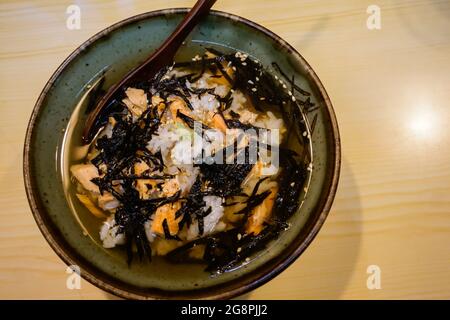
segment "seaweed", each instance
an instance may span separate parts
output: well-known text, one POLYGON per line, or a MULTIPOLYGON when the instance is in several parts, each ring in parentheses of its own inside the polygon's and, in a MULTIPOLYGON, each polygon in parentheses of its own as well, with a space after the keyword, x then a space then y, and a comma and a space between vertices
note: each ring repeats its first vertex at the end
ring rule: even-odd
MULTIPOLYGON (((175 176, 162 173, 165 166, 161 152, 152 153, 146 147, 153 134, 158 130, 161 120, 156 108, 148 108, 138 119, 134 119, 120 98, 124 95, 123 90, 110 104, 108 111, 99 118, 98 125, 104 125, 109 116, 113 116, 116 122, 111 135, 98 138, 94 144, 99 153, 91 162, 98 168, 102 175, 92 180, 98 186, 101 193, 110 192, 121 202, 114 215, 119 233, 125 233, 127 260, 130 265, 136 253, 141 262, 144 258, 151 260, 151 248, 147 240, 144 225, 161 205, 181 201, 181 208, 174 214, 177 219, 181 217, 178 224, 179 230, 197 221, 200 235, 204 235, 204 218, 213 211, 211 207, 207 208, 203 197, 210 195, 226 198, 237 196, 244 197, 245 207, 234 213, 243 216, 231 229, 196 239, 170 252, 167 257, 171 262, 187 258, 189 250, 198 245, 204 246, 203 260, 207 265, 206 270, 215 273, 227 272, 241 265, 246 258, 264 248, 288 226, 287 221, 298 208, 301 188, 306 179, 305 158, 294 151, 283 146, 277 147, 259 143, 258 147, 280 153, 281 171, 278 180, 279 187, 271 217, 259 234, 245 234, 245 224, 251 212, 271 194, 270 190, 258 192, 260 184, 268 178, 259 179, 249 196, 243 193, 242 184, 254 166, 249 157, 249 147, 237 148, 244 135, 239 136, 234 143, 219 150, 209 159, 197 164, 199 175, 186 196, 182 197, 180 190, 172 196, 141 199, 135 185, 137 180, 150 179, 162 182, 175 176), (220 154, 223 160, 232 150, 233 163, 221 164, 210 161, 220 154), (141 161, 149 165, 149 169, 140 174, 135 174, 134 165, 141 161), (236 160, 243 154, 245 159, 242 164, 236 160)), ((151 79, 134 83, 134 87, 143 89, 149 95, 156 94, 163 99, 167 108, 167 99, 172 96, 181 97, 189 109, 194 110, 189 99, 194 95, 200 97, 205 94, 213 95, 220 103, 220 114, 231 107, 234 90, 240 90, 250 99, 254 107, 260 111, 269 106, 277 108, 301 145, 305 139, 297 129, 306 127, 301 114, 312 112, 318 108, 310 99, 310 93, 304 90, 274 62, 273 66, 287 82, 282 81, 265 70, 259 61, 233 53, 224 54, 212 48, 207 48, 215 57, 202 56, 198 61, 179 62, 162 69, 151 79), (223 97, 216 94, 214 88, 196 88, 194 84, 207 70, 213 74, 209 77, 227 79, 232 89, 223 97), (167 76, 173 67, 189 68, 194 72, 180 76, 167 76), (226 62, 235 72, 230 76, 224 68, 226 62), (294 97, 294 92, 306 97, 304 100, 294 97), (286 91, 286 84, 290 85, 291 92, 286 91)), ((229 110, 230 119, 224 119, 227 127, 233 129, 268 130, 241 122, 239 113, 229 110)), ((170 233, 168 222, 165 218, 162 223, 165 239, 181 240, 178 236, 170 233)), ((178 110, 177 115, 189 128, 194 129, 194 119, 178 110)), ((317 120, 317 115, 313 119, 312 132, 317 120)), ((228 207, 239 202, 235 202, 223 204, 228 207)), ((209 129, 208 125, 202 124, 202 129, 209 129)))
MULTIPOLYGON (((251 170, 254 164, 248 163, 247 159, 249 159, 249 148, 245 147, 244 149, 238 150, 234 153, 234 159, 231 164, 220 164, 216 163, 208 164, 209 161, 199 164, 200 171, 204 181, 208 181, 208 186, 210 189, 209 193, 216 196, 225 197, 237 195, 241 192, 241 184, 251 170), (244 152, 246 161, 243 163, 236 163, 240 152, 244 152)), ((218 150, 226 156, 226 149, 218 150)))

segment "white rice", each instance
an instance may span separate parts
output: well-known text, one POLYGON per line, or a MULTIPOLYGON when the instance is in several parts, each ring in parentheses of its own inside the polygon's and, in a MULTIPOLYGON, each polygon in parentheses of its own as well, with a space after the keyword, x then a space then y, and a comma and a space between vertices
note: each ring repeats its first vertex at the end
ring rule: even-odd
MULTIPOLYGON (((223 200, 221 197, 213 196, 206 196, 202 198, 206 204, 204 208, 204 212, 210 208, 211 208, 211 212, 203 218, 204 224, 204 229, 203 236, 210 234, 214 232, 217 224, 222 217, 224 213, 224 207, 222 206, 223 200)), ((199 235, 199 231, 198 222, 197 220, 192 223, 188 229, 187 235, 187 239, 190 240, 197 238, 199 235)))
POLYGON ((115 225, 115 221, 113 216, 111 216, 106 220, 104 221, 101 227, 100 232, 100 239, 101 239, 103 243, 103 247, 108 248, 112 248, 116 246, 117 245, 121 245, 125 244, 125 237, 124 233, 117 234, 118 229, 119 227, 115 225))

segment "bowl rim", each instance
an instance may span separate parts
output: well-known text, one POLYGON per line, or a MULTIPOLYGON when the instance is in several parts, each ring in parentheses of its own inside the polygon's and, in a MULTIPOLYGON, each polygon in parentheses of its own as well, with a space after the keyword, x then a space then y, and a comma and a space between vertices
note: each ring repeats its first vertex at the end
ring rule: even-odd
POLYGON ((125 19, 115 23, 92 36, 78 47, 64 60, 52 75, 41 92, 33 109, 27 128, 23 152, 23 170, 24 182, 27 198, 34 218, 42 234, 53 250, 68 266, 77 265, 81 267, 81 277, 94 285, 107 292, 120 297, 130 299, 156 299, 173 298, 184 299, 188 298, 229 299, 248 292, 266 283, 284 270, 296 260, 310 244, 321 228, 329 212, 336 193, 340 174, 341 156, 341 145, 339 131, 336 116, 329 97, 322 83, 309 64, 297 50, 279 36, 259 24, 237 15, 211 9, 210 14, 234 22, 241 23, 269 37, 295 56, 304 68, 308 75, 315 83, 324 101, 330 122, 333 143, 330 152, 332 169, 331 180, 322 194, 313 210, 320 212, 304 239, 292 249, 288 249, 294 245, 294 240, 284 251, 290 253, 281 258, 281 254, 273 258, 275 265, 272 269, 261 267, 239 278, 248 277, 253 274, 244 285, 235 285, 230 289, 230 283, 219 284, 215 287, 208 287, 204 289, 204 294, 198 295, 199 290, 190 291, 179 294, 168 293, 160 289, 148 289, 129 285, 103 272, 92 265, 76 252, 67 252, 61 243, 64 239, 56 228, 51 229, 50 220, 46 217, 47 213, 36 193, 37 187, 31 170, 33 162, 30 151, 33 137, 35 124, 43 103, 48 92, 68 64, 94 42, 106 36, 113 31, 131 23, 155 17, 173 14, 186 14, 190 8, 169 8, 142 13, 125 19), (114 286, 94 274, 98 274, 116 284, 114 286))

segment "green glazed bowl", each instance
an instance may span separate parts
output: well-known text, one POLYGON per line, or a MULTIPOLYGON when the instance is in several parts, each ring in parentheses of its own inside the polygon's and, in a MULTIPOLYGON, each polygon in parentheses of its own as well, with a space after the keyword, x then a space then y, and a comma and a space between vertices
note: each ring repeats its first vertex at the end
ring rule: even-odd
POLYGON ((103 249, 98 234, 98 223, 77 201, 73 201, 68 172, 68 162, 76 157, 85 116, 85 97, 104 74, 105 81, 102 86, 106 89, 121 78, 130 69, 146 58, 171 32, 186 13, 188 9, 169 9, 141 14, 122 21, 100 32, 84 43, 67 58, 49 80, 38 99, 30 119, 24 147, 24 180, 29 203, 38 226, 46 239, 57 254, 69 265, 78 265, 83 278, 106 291, 124 298, 141 299, 175 298, 179 299, 198 298, 220 299, 235 297, 263 284, 278 274, 299 257, 317 234, 329 211, 336 192, 340 168, 340 144, 338 128, 332 105, 318 77, 299 53, 282 39, 266 29, 250 21, 227 13, 212 11, 193 32, 179 51, 178 58, 185 59, 203 51, 206 45, 245 52, 259 60, 269 68, 274 61, 303 88, 312 93, 311 99, 318 107, 307 114, 307 121, 314 129, 311 138, 312 156, 314 165, 310 178, 308 191, 301 207, 290 221, 291 227, 270 243, 267 249, 253 257, 251 262, 237 270, 213 277, 203 271, 204 266, 196 264, 171 264, 162 259, 156 259, 151 263, 134 263, 131 267, 127 265, 123 250, 103 249))

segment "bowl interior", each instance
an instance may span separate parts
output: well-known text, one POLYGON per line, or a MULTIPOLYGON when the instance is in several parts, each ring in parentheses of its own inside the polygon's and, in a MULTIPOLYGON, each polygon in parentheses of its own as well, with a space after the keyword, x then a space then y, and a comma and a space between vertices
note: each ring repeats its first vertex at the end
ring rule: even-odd
POLYGON ((186 10, 166 10, 136 16, 107 29, 92 38, 69 57, 50 80, 39 99, 31 120, 25 148, 25 177, 30 203, 40 228, 54 249, 67 263, 79 265, 85 278, 107 290, 125 297, 137 298, 146 297, 224 297, 241 293, 265 281, 283 269, 301 253, 317 232, 329 208, 329 195, 334 196, 336 173, 336 143, 338 143, 331 106, 325 92, 307 63, 285 43, 256 26, 237 17, 215 11, 197 27, 179 51, 176 60, 186 60, 203 52, 204 48, 212 46, 222 51, 237 50, 245 52, 259 60, 269 68, 274 61, 304 89, 312 93, 311 100, 317 108, 306 114, 306 121, 315 128, 311 135, 313 166, 310 183, 302 206, 290 221, 291 227, 269 245, 268 250, 258 253, 249 264, 231 272, 214 277, 203 271, 204 266, 197 264, 171 264, 157 258, 151 263, 135 263, 128 267, 124 250, 103 249, 98 237, 98 221, 73 199, 68 170, 69 162, 76 158, 79 151, 81 131, 86 115, 86 98, 103 74, 105 81, 102 85, 105 89, 119 79, 131 68, 147 57, 170 33, 181 19, 186 10))

